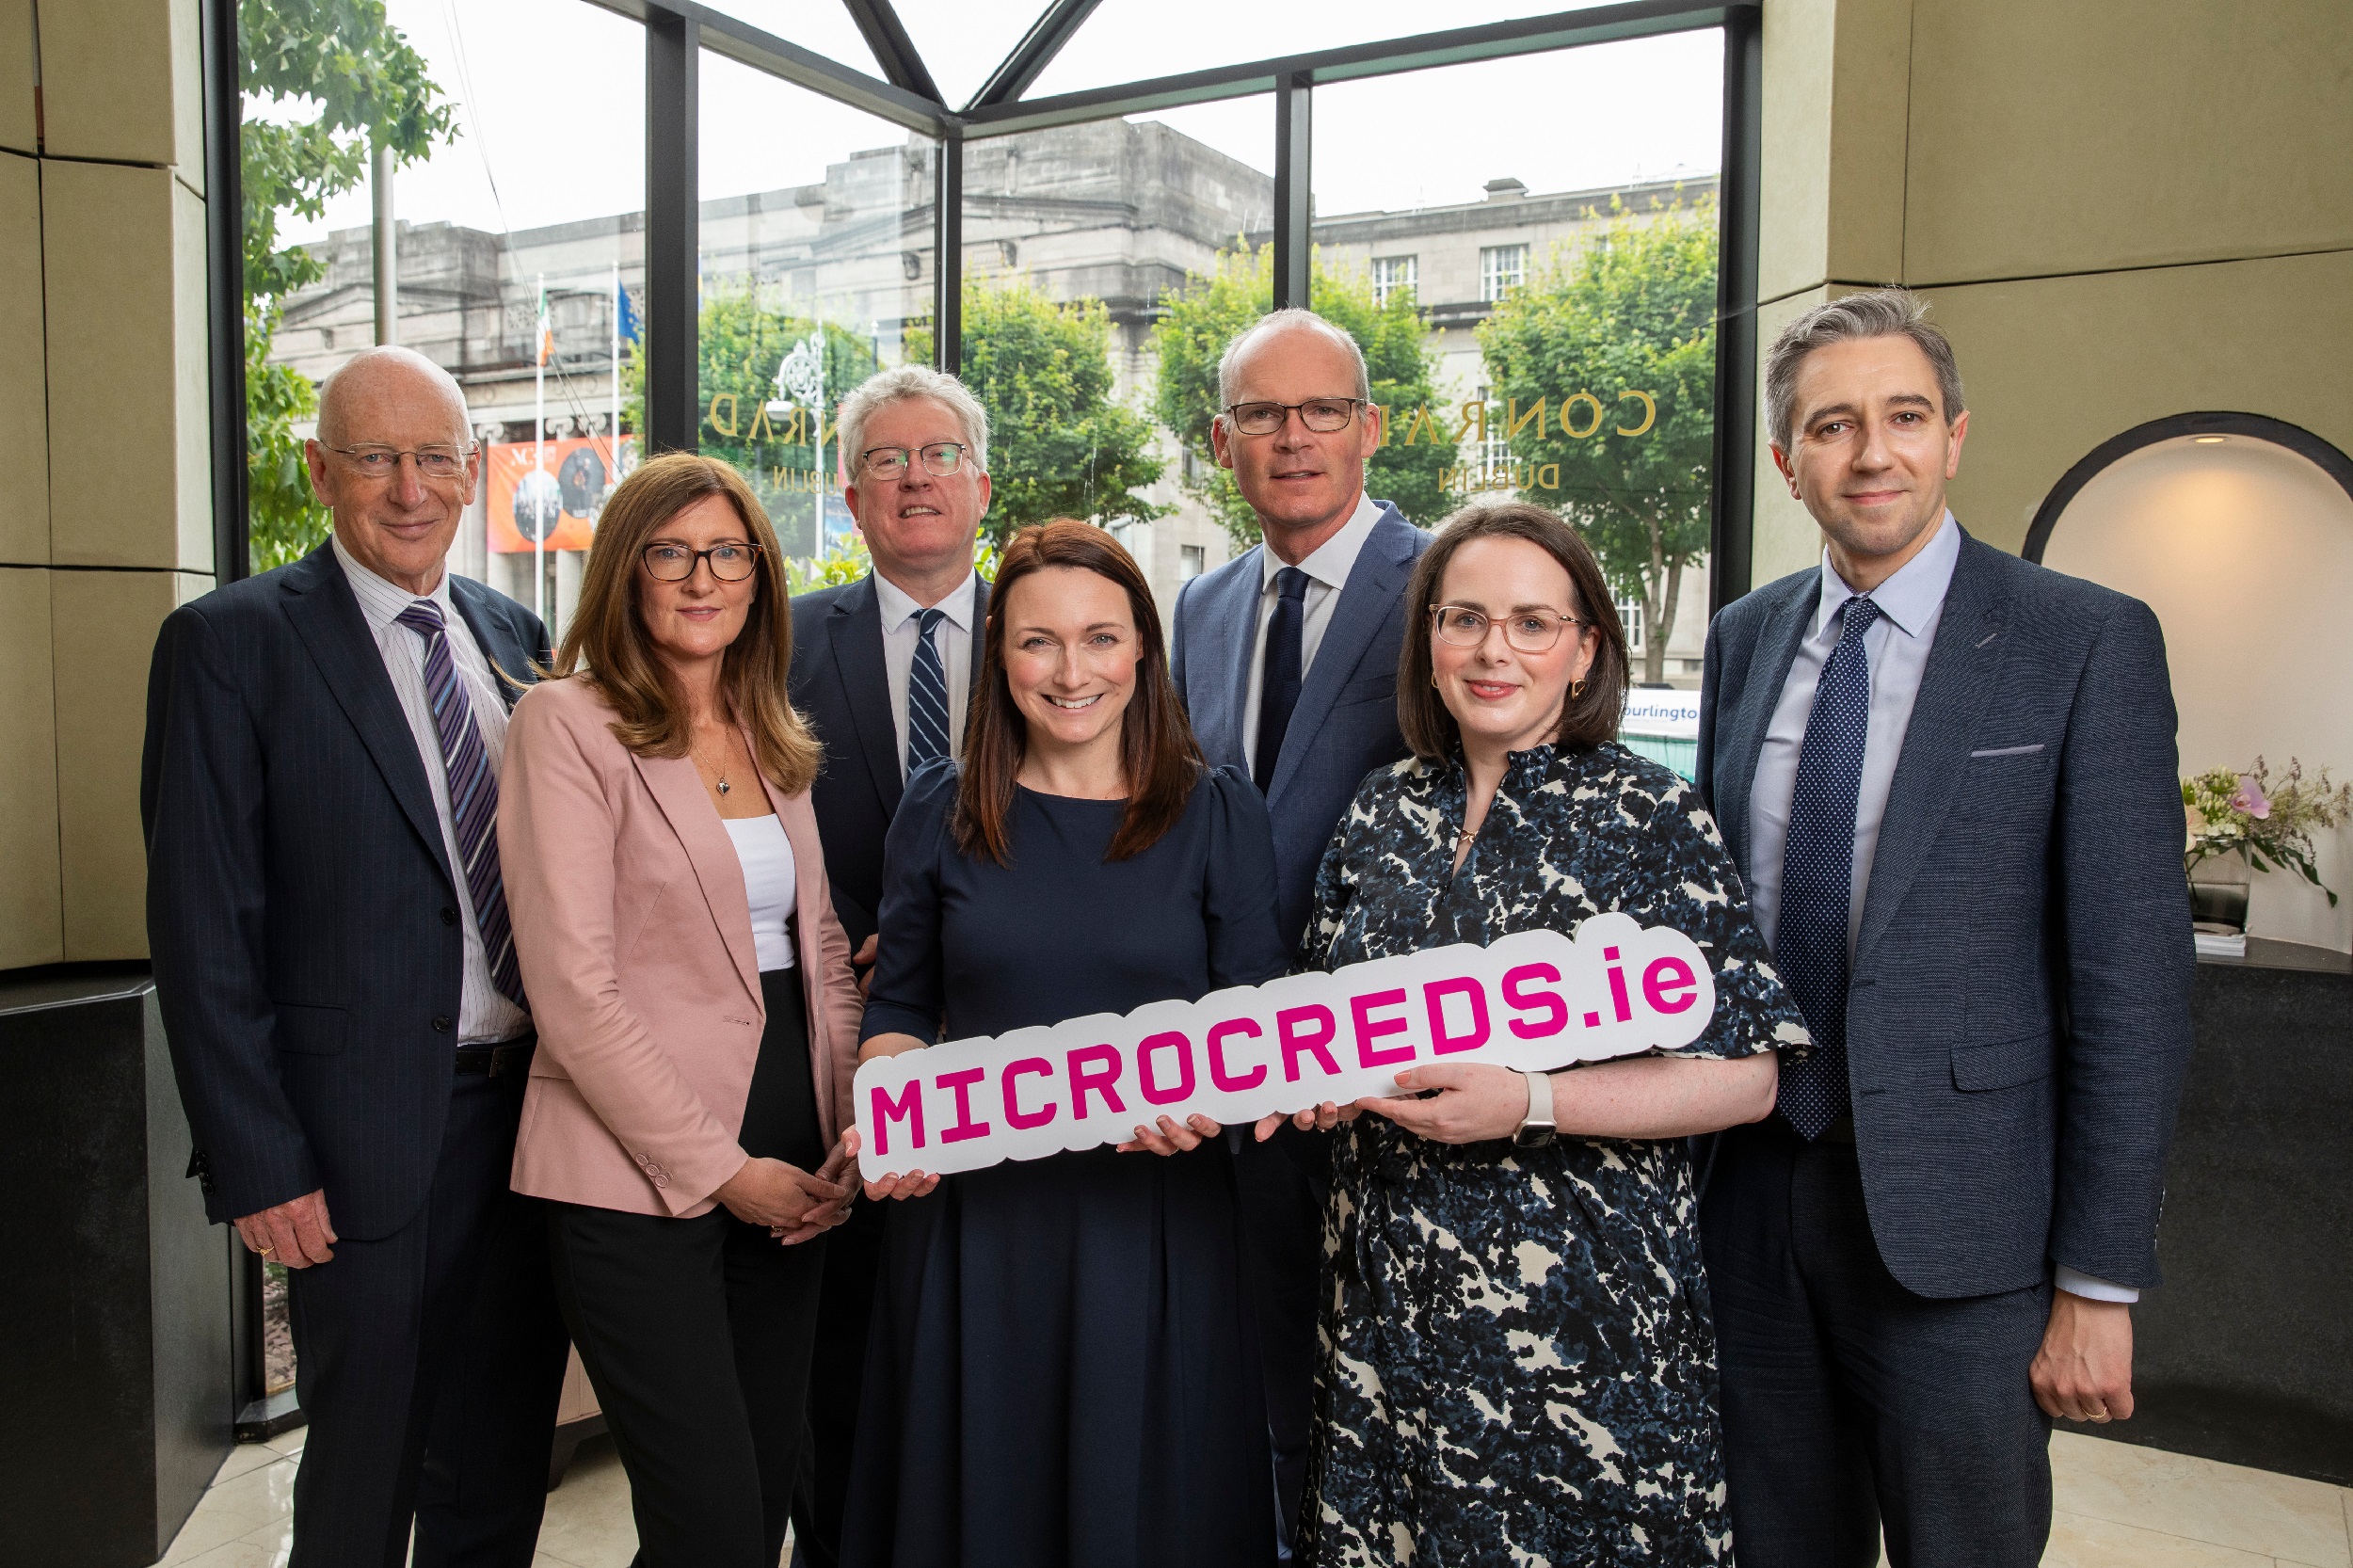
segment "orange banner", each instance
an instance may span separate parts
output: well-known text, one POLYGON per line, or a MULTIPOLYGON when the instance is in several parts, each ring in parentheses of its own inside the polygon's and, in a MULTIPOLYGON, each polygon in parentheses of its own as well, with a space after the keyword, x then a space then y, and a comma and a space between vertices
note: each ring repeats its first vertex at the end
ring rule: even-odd
MULTIPOLYGON (((574 438, 536 444, 531 442, 491 443, 485 449, 488 550, 498 553, 530 552, 537 535, 547 550, 585 551, 593 540, 595 521, 615 481, 611 473, 609 444, 604 438, 574 438), (545 472, 536 467, 543 451, 545 472)), ((619 456, 622 477, 637 466, 638 444, 634 437, 622 437, 619 456)))

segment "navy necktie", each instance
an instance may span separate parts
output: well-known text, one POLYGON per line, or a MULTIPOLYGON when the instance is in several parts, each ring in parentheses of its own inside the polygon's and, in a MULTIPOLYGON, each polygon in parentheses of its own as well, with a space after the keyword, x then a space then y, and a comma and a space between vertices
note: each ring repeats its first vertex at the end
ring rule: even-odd
POLYGON ((1270 789, 1288 726, 1298 700, 1303 683, 1304 600, 1309 578, 1298 567, 1284 567, 1275 577, 1278 597, 1266 634, 1257 731, 1253 774, 1262 793, 1270 789))
POLYGON ((444 763, 451 814, 471 903, 493 982, 499 991, 519 1006, 527 1007, 510 926, 496 832, 497 787, 464 685, 455 668, 441 611, 434 601, 419 599, 394 617, 424 640, 425 687, 444 763))
POLYGON ((919 639, 909 677, 906 767, 910 777, 926 763, 951 756, 948 689, 941 657, 934 634, 946 614, 936 608, 921 610, 919 616, 919 639))
POLYGON ((1782 1072, 1777 1099, 1779 1112, 1801 1136, 1811 1143, 1850 1108, 1847 1041, 1853 856, 1857 802, 1868 729, 1871 681, 1864 634, 1882 613, 1869 598, 1853 597, 1840 608, 1840 635, 1820 674, 1801 748, 1786 838, 1775 945, 1776 965, 1801 1008, 1814 1044, 1810 1056, 1782 1072))

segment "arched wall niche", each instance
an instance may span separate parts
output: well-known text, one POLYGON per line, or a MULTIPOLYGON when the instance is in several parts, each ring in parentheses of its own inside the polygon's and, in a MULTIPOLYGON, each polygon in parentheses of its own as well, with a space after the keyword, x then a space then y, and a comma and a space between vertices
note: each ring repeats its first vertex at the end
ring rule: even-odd
MULTIPOLYGON (((2176 706, 2182 772, 2246 766, 2260 753, 2278 770, 2298 757, 2310 775, 2325 764, 2339 780, 2353 773, 2353 458, 2305 429, 2254 414, 2213 412, 2178 415, 2137 427, 2103 444, 2072 469, 2041 506, 2025 543, 2025 557, 2149 602, 2163 626, 2176 706)), ((2249 913, 2249 936, 2353 951, 2353 825, 2324 834, 2317 845, 2318 872, 2344 901, 2332 910, 2322 893, 2291 873, 2257 873, 2249 913)))

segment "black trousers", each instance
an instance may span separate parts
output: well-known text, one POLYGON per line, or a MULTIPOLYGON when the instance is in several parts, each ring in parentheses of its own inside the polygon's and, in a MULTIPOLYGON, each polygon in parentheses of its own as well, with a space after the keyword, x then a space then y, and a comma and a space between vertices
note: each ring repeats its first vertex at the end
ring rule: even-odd
POLYGON ((1246 1272, 1257 1327, 1277 1502, 1278 1556, 1287 1562, 1304 1490, 1318 1347, 1317 1286, 1322 1256, 1323 1207, 1328 1191, 1329 1136, 1286 1126, 1262 1144, 1246 1125, 1232 1131, 1246 1272))
MULTIPOLYGON (((720 1208, 688 1220, 552 1203, 548 1226, 558 1298, 631 1481, 642 1568, 776 1568, 786 1534, 802 1439, 812 1341, 828 1238, 786 1246, 720 1208)), ((768 1020, 740 1135, 746 1152, 814 1169, 822 1160, 798 971, 783 970, 761 975, 768 1020)))
POLYGON ((803 1451, 792 1510, 795 1568, 838 1568, 876 1286, 888 1204, 858 1200, 855 1201, 849 1219, 825 1238, 827 1255, 817 1319, 803 1451))
POLYGON ((2033 1400, 2027 1376, 2049 1318, 2049 1286, 1945 1301, 1913 1295, 1889 1274, 1871 1234, 1856 1148, 1827 1140, 1807 1145, 1777 1116, 1721 1134, 1702 1207, 1702 1233, 1717 1329, 1729 1498, 1736 1560, 1741 1568, 1859 1568, 1878 1561, 1881 1529, 1896 1568, 2031 1568, 2041 1560, 2050 1527, 2049 1421, 2033 1400))
POLYGON ((337 1241, 331 1262, 289 1272, 289 1311, 308 1432, 295 1487, 294 1568, 399 1567, 408 1562, 412 1518, 419 1568, 529 1568, 540 1526, 567 1344, 551 1287, 542 1207, 507 1185, 526 1075, 519 1070, 494 1078, 472 1074, 456 1078, 431 1194, 417 1219, 386 1239, 337 1241))

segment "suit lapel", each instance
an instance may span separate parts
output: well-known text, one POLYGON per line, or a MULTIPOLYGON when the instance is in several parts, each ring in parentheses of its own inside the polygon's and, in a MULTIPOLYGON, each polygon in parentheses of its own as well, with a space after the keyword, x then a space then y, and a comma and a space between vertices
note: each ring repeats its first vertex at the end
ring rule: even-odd
POLYGON ((1787 593, 1772 607, 1749 651, 1750 666, 1745 676, 1739 702, 1725 718, 1726 728, 1719 738, 1718 754, 1724 759, 1725 785, 1715 792, 1719 826, 1744 874, 1750 876, 1748 830, 1750 801, 1761 748, 1783 693, 1796 653, 1807 634, 1819 596, 1819 571, 1793 578, 1787 593))
POLYGON ((360 736, 402 810, 454 888, 440 825, 421 753, 383 664, 383 658, 329 543, 312 552, 280 579, 287 615, 332 694, 360 736))
POLYGON ((859 747, 886 814, 895 814, 904 788, 882 641, 878 601, 871 574, 839 596, 825 623, 832 664, 859 747))
POLYGON ((1200 662, 1208 679, 1224 681, 1224 699, 1216 715, 1217 745, 1203 742, 1212 760, 1239 766, 1246 764, 1248 739, 1242 730, 1255 656, 1257 613, 1263 591, 1263 543, 1245 552, 1235 568, 1218 601, 1210 607, 1209 623, 1214 642, 1209 658, 1200 662))
POLYGON ((1270 803, 1280 797, 1313 748, 1315 738, 1339 694, 1382 628, 1398 613, 1411 569, 1413 535, 1394 507, 1385 507, 1344 583, 1303 685, 1268 792, 1270 803))
POLYGON ((2009 607, 1987 559, 1993 549, 1965 536, 1909 723, 1877 842, 1856 952, 1855 968, 1862 969, 1868 948, 1886 928, 1940 833, 1964 775, 1973 740, 1998 682, 1996 678, 2007 650, 2004 632, 2009 607))
POLYGON ((451 599, 490 665, 503 701, 510 712, 516 700, 538 677, 534 662, 545 662, 549 650, 526 648, 512 633, 503 618, 491 615, 487 591, 468 579, 451 574, 451 599))
POLYGON ((756 951, 752 946, 747 891, 732 839, 711 803, 691 757, 649 758, 632 755, 636 769, 686 852, 713 920, 752 999, 761 999, 756 951))

